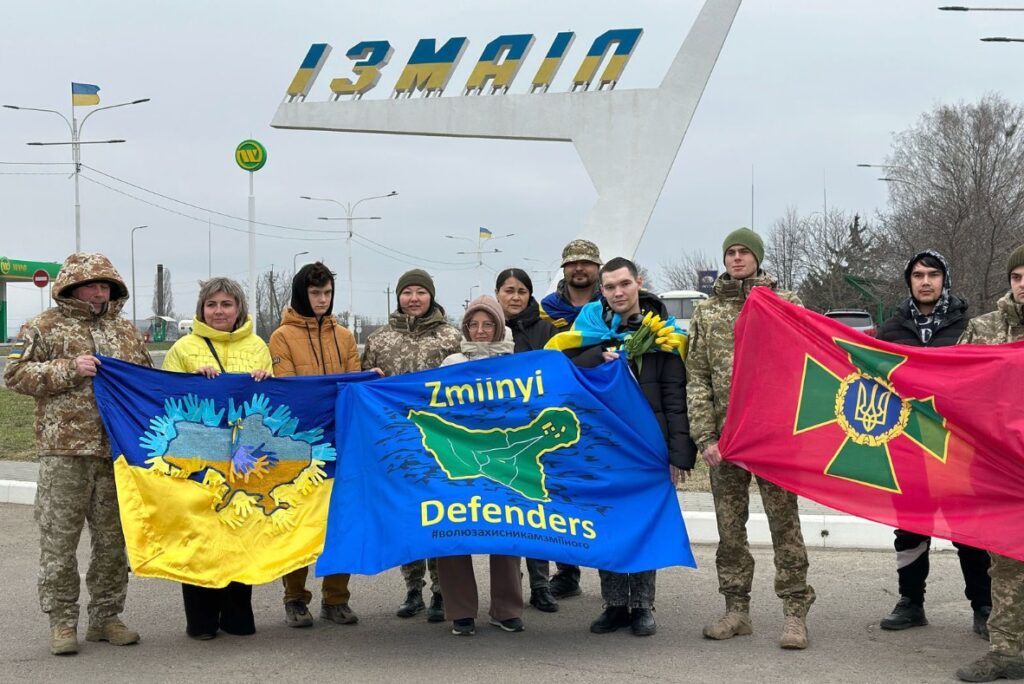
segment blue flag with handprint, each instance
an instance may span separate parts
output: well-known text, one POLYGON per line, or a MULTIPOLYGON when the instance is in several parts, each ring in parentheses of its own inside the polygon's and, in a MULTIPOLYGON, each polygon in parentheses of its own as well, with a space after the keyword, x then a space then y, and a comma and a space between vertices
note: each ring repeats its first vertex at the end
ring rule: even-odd
POLYGON ((659 424, 625 362, 607 363, 595 369, 578 369, 558 351, 540 351, 475 361, 365 383, 338 385, 337 431, 345 436, 345 457, 339 462, 323 553, 316 565, 319 576, 342 572, 372 574, 416 559, 474 553, 501 554, 547 559, 620 572, 635 572, 675 565, 695 566, 675 490, 670 480, 667 448, 659 424))
POLYGON ((334 405, 338 384, 377 377, 372 373, 276 379, 254 382, 248 375, 224 374, 212 380, 196 375, 153 370, 102 356, 102 363, 93 384, 96 400, 110 440, 124 534, 132 569, 137 575, 163 578, 208 587, 222 587, 233 581, 260 585, 313 562, 321 551, 337 456, 334 405))

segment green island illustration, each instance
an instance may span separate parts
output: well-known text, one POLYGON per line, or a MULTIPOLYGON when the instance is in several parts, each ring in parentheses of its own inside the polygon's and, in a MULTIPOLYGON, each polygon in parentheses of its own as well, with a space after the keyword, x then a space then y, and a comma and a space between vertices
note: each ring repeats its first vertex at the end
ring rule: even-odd
POLYGON ((575 444, 580 438, 580 423, 574 412, 567 408, 558 407, 545 409, 527 425, 515 428, 472 429, 450 422, 431 412, 410 410, 408 417, 420 430, 424 447, 434 458, 450 480, 483 477, 510 488, 528 499, 539 501, 550 501, 541 456, 546 453, 575 444))

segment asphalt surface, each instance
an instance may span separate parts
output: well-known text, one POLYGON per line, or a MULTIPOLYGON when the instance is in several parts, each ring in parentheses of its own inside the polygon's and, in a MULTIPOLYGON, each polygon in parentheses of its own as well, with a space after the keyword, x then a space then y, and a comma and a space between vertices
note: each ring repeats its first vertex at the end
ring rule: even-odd
MULTIPOLYGON (((284 626, 280 586, 275 583, 254 588, 257 635, 246 637, 221 636, 205 643, 186 638, 179 586, 166 581, 132 577, 124 620, 142 633, 142 643, 125 648, 84 641, 85 609, 80 627, 81 651, 77 656, 50 656, 46 616, 39 612, 35 586, 38 563, 38 537, 30 506, 0 504, 0 571, 6 586, 0 606, 0 681, 76 682, 323 681, 394 682, 433 681, 474 682, 953 682, 956 668, 983 654, 987 645, 970 631, 971 615, 954 553, 933 553, 927 608, 930 626, 899 632, 882 632, 876 624, 896 603, 893 553, 846 550, 811 550, 811 581, 819 597, 808 619, 812 647, 802 652, 783 651, 776 646, 782 622, 781 603, 771 592, 771 549, 754 549, 757 565, 752 612, 755 634, 719 643, 701 638, 701 625, 719 616, 722 606, 714 570, 714 547, 696 546, 699 570, 675 568, 658 573, 657 636, 636 638, 627 630, 605 635, 590 635, 587 625, 602 610, 596 571, 584 570, 584 596, 563 601, 560 612, 546 615, 527 608, 525 633, 506 634, 478 619, 476 637, 453 637, 447 623, 427 624, 421 615, 404 621, 392 615, 405 591, 396 569, 373 577, 353 577, 351 604, 361 618, 355 627, 318 622, 309 630, 284 626)), ((87 533, 78 554, 84 576, 88 552, 87 533)), ((486 566, 478 560, 477 575, 486 587, 486 566)))

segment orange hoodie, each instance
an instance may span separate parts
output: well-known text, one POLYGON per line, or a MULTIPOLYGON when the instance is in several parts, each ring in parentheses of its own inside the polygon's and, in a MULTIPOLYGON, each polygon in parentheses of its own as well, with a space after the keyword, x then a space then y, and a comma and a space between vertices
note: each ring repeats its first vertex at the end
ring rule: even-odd
POLYGON ((271 335, 269 346, 273 364, 274 377, 304 376, 336 374, 361 370, 355 339, 349 330, 339 325, 334 315, 324 316, 319 323, 315 317, 304 317, 288 306, 284 312, 281 324, 271 335))

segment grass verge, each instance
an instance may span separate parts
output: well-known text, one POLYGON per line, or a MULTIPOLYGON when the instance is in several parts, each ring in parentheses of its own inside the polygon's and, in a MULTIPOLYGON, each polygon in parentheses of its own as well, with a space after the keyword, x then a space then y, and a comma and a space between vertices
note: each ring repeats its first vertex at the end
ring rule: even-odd
POLYGON ((0 456, 0 460, 14 460, 33 461, 37 460, 34 445, 34 402, 31 397, 18 394, 6 388, 0 388, 0 456))

